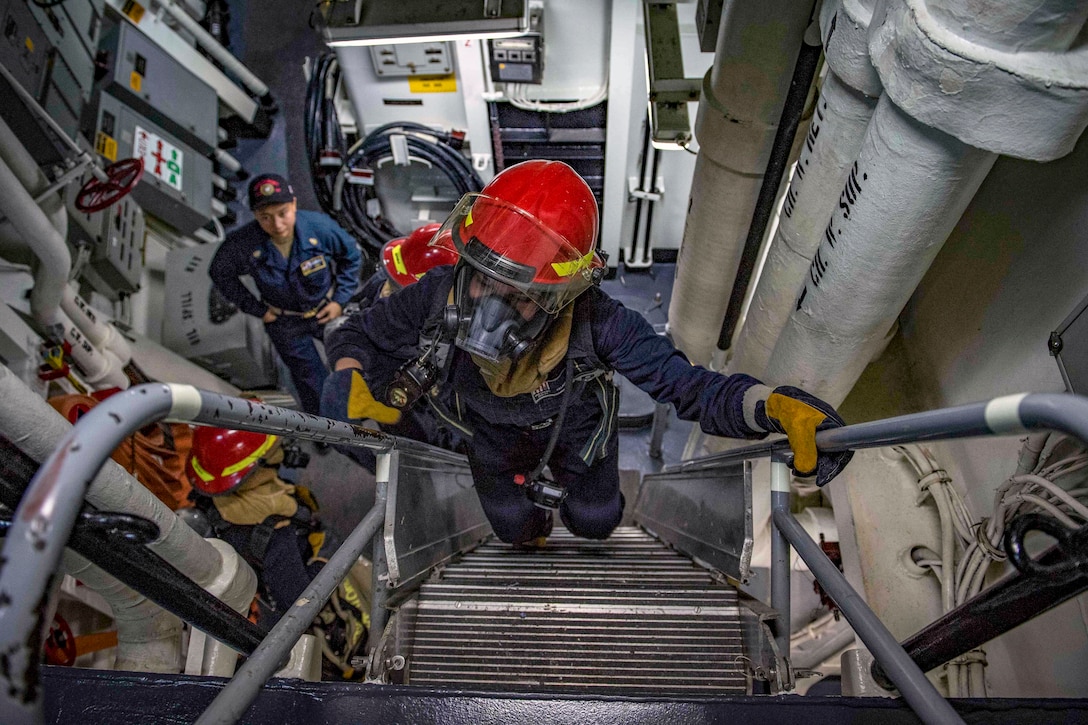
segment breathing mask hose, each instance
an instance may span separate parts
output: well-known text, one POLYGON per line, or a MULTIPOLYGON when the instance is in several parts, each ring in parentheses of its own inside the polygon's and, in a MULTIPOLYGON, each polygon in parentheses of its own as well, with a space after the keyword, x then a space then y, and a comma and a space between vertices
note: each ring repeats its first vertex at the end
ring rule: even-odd
POLYGON ((545 451, 536 467, 529 477, 529 481, 536 480, 542 473, 555 448, 569 406, 572 390, 574 386, 573 374, 574 368, 573 359, 567 356, 565 369, 566 375, 566 387, 563 393, 559 411, 556 417, 552 434, 545 451))

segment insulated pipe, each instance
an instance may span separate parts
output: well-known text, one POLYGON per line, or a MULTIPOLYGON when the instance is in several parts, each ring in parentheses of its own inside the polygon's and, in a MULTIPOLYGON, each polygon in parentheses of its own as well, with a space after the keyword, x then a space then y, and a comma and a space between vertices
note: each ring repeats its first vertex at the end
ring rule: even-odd
POLYGON ((83 333, 92 345, 102 347, 116 355, 122 366, 127 365, 132 359, 132 350, 125 338, 84 300, 79 296, 71 286, 67 284, 60 304, 64 312, 83 333))
POLYGON ((64 238, 54 226, 6 162, 0 161, 0 212, 10 220, 16 231, 22 235, 40 262, 35 274, 35 283, 30 295, 31 312, 36 321, 45 326, 56 324, 61 299, 71 267, 71 256, 64 238))
POLYGON ((766 367, 766 380, 799 386, 836 407, 841 403, 870 360, 866 352, 878 344, 903 308, 995 161, 996 154, 969 146, 942 132, 925 126, 905 114, 885 96, 878 104, 859 153, 808 270, 808 275, 766 367))
POLYGON ((816 32, 809 30, 802 44, 773 143, 769 158, 739 261, 736 277, 731 290, 725 316, 720 329, 717 347, 722 350, 729 349, 748 291, 767 229, 775 208, 781 181, 787 169, 797 131, 822 52, 816 32))
POLYGON ((677 346, 696 364, 707 364, 713 352, 737 269, 741 246, 749 225, 794 65, 815 4, 809 0, 777 0, 761 3, 731 1, 723 8, 713 67, 704 78, 695 131, 700 145, 669 310, 669 330, 677 346))
POLYGON ((82 372, 85 380, 96 389, 117 387, 126 390, 131 384, 123 370, 123 365, 117 356, 107 350, 101 350, 92 344, 86 338, 79 328, 61 309, 55 315, 56 323, 62 326, 63 338, 71 347, 71 355, 82 372))
POLYGON ((263 105, 271 105, 272 101, 268 86, 239 60, 219 43, 216 39, 173 0, 163 0, 160 5, 170 17, 194 37, 198 46, 204 50, 228 72, 236 77, 252 94, 260 99, 263 105))
POLYGON ((876 107, 876 99, 855 90, 842 82, 834 72, 828 72, 816 104, 814 116, 786 195, 776 234, 772 241, 744 323, 733 347, 733 355, 728 366, 729 372, 742 372, 763 380, 776 341, 789 316, 840 190, 852 163, 857 157, 866 128, 876 107))
MULTIPOLYGON (((216 549, 192 530, 143 486, 113 461, 108 461, 87 489, 86 499, 102 511, 124 511, 148 519, 160 528, 160 538, 147 546, 205 589, 217 576, 221 567, 221 558, 216 549)), ((0 415, 0 434, 10 440, 37 462, 43 462, 70 431, 72 427, 65 419, 23 383, 5 366, 0 366, 0 415)))
POLYGON ((179 669, 182 629, 180 620, 73 551, 66 549, 62 562, 65 571, 104 598, 110 607, 117 625, 118 644, 114 670, 145 672, 177 673, 179 669))
MULTIPOLYGON (((887 92, 880 101, 793 310, 777 342, 765 378, 797 385, 835 405, 841 403, 866 365, 869 351, 892 325, 996 159, 996 152, 1043 160, 1069 151, 1088 119, 1088 52, 1082 49, 1061 55, 1069 41, 1066 24, 1084 25, 1083 4, 1046 2, 1053 11, 1040 26, 1027 25, 1032 47, 1046 46, 1047 52, 1014 53, 1015 43, 996 51, 955 35, 930 14, 924 0, 887 0, 870 28, 870 52, 887 92), (1049 45, 1039 38, 1049 33, 1049 45)), ((940 17, 995 18, 996 25, 1017 25, 1011 18, 1031 16, 1027 0, 1014 3, 1010 12, 1003 0, 980 5, 966 0, 940 0, 940 17)))

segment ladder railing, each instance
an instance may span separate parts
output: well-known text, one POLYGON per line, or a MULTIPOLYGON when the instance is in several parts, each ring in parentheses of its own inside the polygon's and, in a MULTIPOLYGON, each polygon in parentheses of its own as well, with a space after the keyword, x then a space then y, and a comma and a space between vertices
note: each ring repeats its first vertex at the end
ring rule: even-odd
MULTIPOLYGON (((790 546, 796 549, 822 587, 829 594, 874 657, 880 675, 890 680, 924 722, 963 722, 914 661, 789 511, 790 472, 787 463, 790 450, 785 439, 741 447, 664 468, 665 472, 700 471, 764 457, 771 458, 771 504, 773 524, 771 562, 771 603, 783 624, 775 634, 780 650, 788 661, 789 647, 790 581, 790 546)), ((989 401, 841 427, 817 433, 816 441, 819 451, 828 452, 880 447, 917 442, 994 435, 1005 435, 1043 429, 1064 432, 1088 443, 1088 397, 1054 394, 1020 394, 997 398, 989 401)))
POLYGON ((381 526, 385 515, 385 493, 392 451, 430 448, 355 425, 200 390, 188 385, 152 384, 137 386, 106 400, 82 417, 40 467, 22 499, 4 540, 0 583, 0 652, 4 652, 6 665, 0 672, 0 723, 40 723, 43 719, 39 667, 40 648, 46 632, 45 612, 53 611, 49 600, 53 580, 90 483, 116 447, 138 429, 162 419, 295 437, 315 441, 369 448, 377 452, 377 502, 300 597, 272 629, 209 708, 201 722, 233 722, 239 718, 270 676, 283 665, 292 647, 381 526))
MULTIPOLYGON (((0 719, 5 723, 36 723, 42 721, 42 697, 38 667, 39 649, 45 630, 51 584, 89 484, 114 449, 130 434, 150 423, 163 419, 296 437, 309 440, 369 448, 377 452, 376 503, 302 595, 273 628, 199 720, 203 724, 236 722, 281 663, 384 521, 393 450, 431 450, 426 446, 333 420, 199 390, 187 385, 149 384, 113 396, 85 415, 41 466, 20 503, 4 542, 0 579, 0 651, 5 654, 4 685, 0 694, 0 719)), ((772 507, 775 530, 772 551, 772 606, 789 621, 789 546, 794 546, 914 710, 927 722, 959 721, 958 716, 789 512, 788 443, 776 441, 742 448, 678 465, 671 470, 696 470, 763 456, 772 458, 772 507)), ((1024 394, 981 403, 838 428, 817 434, 817 448, 827 452, 930 440, 1015 433, 1033 429, 1053 429, 1088 442, 1088 399, 1066 395, 1024 394)), ((788 655, 788 628, 778 634, 788 655)))

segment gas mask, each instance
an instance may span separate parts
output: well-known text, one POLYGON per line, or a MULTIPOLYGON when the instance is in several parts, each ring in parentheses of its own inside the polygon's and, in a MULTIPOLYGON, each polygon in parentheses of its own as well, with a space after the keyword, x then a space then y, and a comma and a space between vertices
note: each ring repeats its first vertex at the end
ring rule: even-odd
POLYGON ((463 263, 458 270, 455 288, 456 312, 450 311, 446 323, 455 335, 455 345, 472 354, 495 363, 505 360, 516 362, 524 355, 547 327, 554 316, 548 314, 534 301, 511 286, 497 281, 463 263))

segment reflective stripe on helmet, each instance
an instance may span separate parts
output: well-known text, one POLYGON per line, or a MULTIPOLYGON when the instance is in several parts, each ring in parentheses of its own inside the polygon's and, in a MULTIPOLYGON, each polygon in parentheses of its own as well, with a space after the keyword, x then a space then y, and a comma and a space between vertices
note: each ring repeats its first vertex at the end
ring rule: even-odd
POLYGON ((398 273, 403 274, 408 274, 408 271, 404 263, 401 249, 402 245, 399 244, 391 248, 391 255, 393 259, 394 265, 398 273))
POLYGON ((593 261, 595 250, 591 249, 586 255, 576 260, 565 262, 553 262, 551 265, 556 274, 561 277, 568 277, 573 275, 582 269, 590 267, 593 261))
POLYGON ((203 468, 199 462, 195 454, 190 457, 190 463, 193 470, 200 478, 203 482, 211 482, 214 478, 214 476, 203 468))
POLYGON ((223 469, 222 476, 228 476, 238 472, 253 464, 269 451, 278 439, 276 436, 269 435, 264 442, 253 452, 238 462, 223 469))

